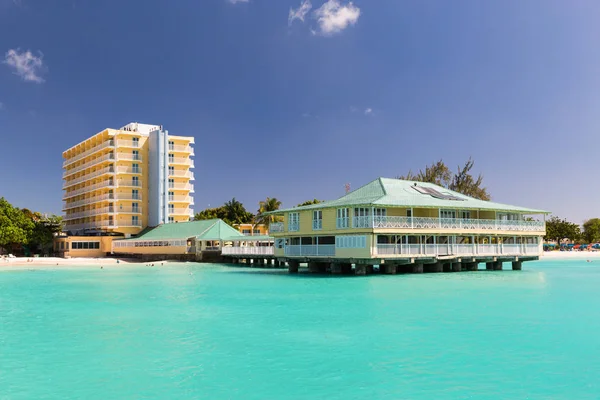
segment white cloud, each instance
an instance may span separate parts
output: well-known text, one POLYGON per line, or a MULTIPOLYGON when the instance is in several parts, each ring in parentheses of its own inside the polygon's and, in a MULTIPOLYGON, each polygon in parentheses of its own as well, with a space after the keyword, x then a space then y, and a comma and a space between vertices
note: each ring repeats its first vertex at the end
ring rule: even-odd
POLYGON ((14 69, 16 75, 20 76, 23 80, 31 82, 40 83, 44 82, 44 80, 40 75, 44 68, 41 52, 38 58, 29 51, 19 52, 19 49, 11 49, 6 54, 3 62, 14 69))
POLYGON ((311 4, 310 0, 303 0, 300 6, 295 10, 292 8, 290 8, 288 21, 288 25, 292 25, 293 21, 297 19, 303 22, 305 17, 309 12, 312 8, 312 4, 311 4))
POLYGON ((367 115, 373 115, 373 109, 371 108, 366 108, 364 112, 366 116, 367 115))
POLYGON ((339 0, 329 0, 313 13, 317 19, 320 29, 319 33, 326 36, 338 33, 345 29, 350 25, 354 25, 358 20, 361 13, 360 9, 351 2, 344 5, 341 5, 339 0))

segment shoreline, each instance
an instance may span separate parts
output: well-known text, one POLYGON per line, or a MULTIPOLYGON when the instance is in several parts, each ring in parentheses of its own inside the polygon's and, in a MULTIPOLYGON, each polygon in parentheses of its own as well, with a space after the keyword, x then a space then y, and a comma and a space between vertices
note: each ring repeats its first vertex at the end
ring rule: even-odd
POLYGON ((0 259, 0 271, 5 270, 18 270, 33 268, 60 268, 98 266, 103 268, 108 267, 135 267, 152 265, 155 266, 164 266, 178 264, 183 264, 185 262, 164 260, 156 261, 140 261, 136 259, 122 258, 71 258, 67 259, 58 257, 41 257, 37 258, 27 257, 17 257, 15 258, 4 258, 0 259))

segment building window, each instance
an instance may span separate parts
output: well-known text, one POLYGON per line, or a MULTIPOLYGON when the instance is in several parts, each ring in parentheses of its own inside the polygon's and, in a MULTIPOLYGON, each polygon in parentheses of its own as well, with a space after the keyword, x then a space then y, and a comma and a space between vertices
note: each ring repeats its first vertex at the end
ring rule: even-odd
POLYGON ((139 147, 139 138, 133 138, 132 141, 132 146, 135 147, 139 147))
POLYGON ((168 205, 169 211, 169 213, 172 214, 174 213, 174 204, 170 204, 168 205))
POLYGON ((139 177, 135 176, 132 179, 132 185, 138 187, 136 186, 140 186, 139 181, 139 177))
POLYGON ((174 150, 175 143, 173 141, 169 141, 169 150, 172 150, 170 151, 174 150))
POLYGON ((174 179, 168 179, 168 186, 171 190, 172 187, 173 189, 175 185, 174 179))
POLYGON ((259 235, 261 234, 260 229, 254 229, 253 232, 254 235, 259 235))
POLYGON ((169 201, 174 201, 174 199, 175 193, 171 191, 168 193, 169 199, 169 201))
POLYGON ((134 213, 138 213, 139 211, 139 203, 132 203, 132 212, 134 213))
POLYGON ((133 159, 134 160, 140 160, 139 152, 138 150, 134 150, 132 151, 133 159))
POLYGON ((361 208, 354 208, 354 228, 368 228, 372 226, 370 217, 371 209, 363 207, 361 208))
POLYGON ((322 228, 322 210, 317 210, 313 211, 313 230, 321 230, 322 228))
POLYGON ((168 221, 169 223, 173 223, 174 221, 174 217, 168 217, 168 221))
POLYGON ((173 176, 175 172, 175 170, 174 166, 169 166, 168 169, 169 172, 169 176, 173 176))
POLYGON ((367 248, 366 241, 366 236, 362 235, 360 236, 337 236, 335 240, 336 244, 336 248, 367 248))
POLYGON ((132 199, 134 200, 138 200, 140 199, 139 194, 139 190, 137 189, 132 189, 132 199))
POLYGON ((464 210, 459 212, 459 217, 462 219, 470 219, 471 217, 470 211, 464 210))
POLYGON ((71 246, 73 250, 96 249, 100 249, 100 242, 72 242, 71 246))
POLYGON ((169 163, 174 163, 174 156, 173 154, 169 154, 169 163))
POLYGON ((246 235, 250 235, 251 234, 251 230, 249 229, 243 229, 242 232, 242 234, 246 235))
POLYGON ((292 212, 288 214, 288 231, 298 231, 300 227, 299 220, 299 213, 297 212, 292 212))
POLYGON ((137 216, 132 216, 132 226, 139 226, 139 217, 137 216))
POLYGON ((140 173, 140 171, 139 164, 135 163, 133 163, 132 166, 132 173, 140 173))
POLYGON ((347 208, 340 208, 342 209, 337 209, 337 213, 336 226, 337 229, 342 229, 349 228, 349 209, 347 208))
POLYGON ((445 219, 455 219, 456 217, 456 211, 454 210, 440 210, 440 218, 445 219))

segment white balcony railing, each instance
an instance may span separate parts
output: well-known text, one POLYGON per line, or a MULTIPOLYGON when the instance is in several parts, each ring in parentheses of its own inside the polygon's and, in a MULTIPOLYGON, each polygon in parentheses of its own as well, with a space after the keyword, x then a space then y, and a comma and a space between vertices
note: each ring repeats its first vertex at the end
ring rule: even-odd
POLYGON ((106 180, 107 181, 97 183, 97 184, 86 186, 75 190, 71 190, 66 192, 63 197, 65 199, 73 197, 96 190, 106 188, 110 188, 115 187, 114 181, 106 180))
POLYGON ((121 147, 138 148, 140 147, 139 141, 129 140, 117 140, 116 143, 117 147, 121 147))
POLYGON ((183 165, 191 167, 189 168, 194 168, 194 163, 192 159, 191 158, 181 157, 169 157, 169 164, 176 165, 183 165))
POLYGON ((135 194, 111 194, 107 193, 107 194, 100 195, 87 198, 71 202, 63 202, 63 210, 66 210, 79 207, 93 204, 99 202, 114 200, 142 200, 141 194, 133 195, 135 194))
POLYGON ((194 189, 193 185, 192 184, 182 183, 169 183, 169 189, 182 190, 189 191, 193 191, 194 189))
POLYGON ((193 216, 193 210, 186 208, 172 208, 170 209, 169 210, 169 215, 178 215, 193 216))
POLYGON ((538 244, 377 244, 374 256, 381 256, 477 256, 500 256, 505 255, 509 256, 526 255, 536 256, 540 254, 540 248, 538 244))
POLYGON ((335 256, 335 245, 287 245, 284 250, 286 256, 316 256, 331 257, 335 256))
POLYGON ((193 204, 193 199, 191 196, 175 195, 170 195, 169 198, 169 202, 176 202, 193 204))
POLYGON ((137 180, 118 180, 118 186, 121 187, 141 187, 141 181, 137 180))
POLYGON ((117 153, 116 159, 118 160, 135 161, 141 161, 143 160, 141 155, 137 154, 121 153, 117 153))
POLYGON ((74 168, 68 169, 63 173, 63 178, 67 178, 67 177, 76 173, 81 173, 86 169, 101 163, 106 162, 114 161, 115 157, 113 153, 110 153, 93 159, 81 165, 75 166, 74 168))
POLYGON ((174 152, 179 152, 192 153, 193 155, 193 149, 191 146, 187 145, 169 145, 169 151, 174 152))
POLYGON ((135 167, 130 167, 120 166, 122 167, 117 167, 117 173, 128 174, 142 174, 142 169, 141 167, 133 168, 135 167))
POLYGON ((169 170, 168 176, 170 177, 187 178, 194 180, 194 173, 190 171, 184 170, 169 170))
POLYGON ((274 247, 270 246, 258 246, 254 247, 222 247, 222 255, 274 255, 274 247))
POLYGON ((114 140, 108 140, 85 151, 81 153, 77 154, 73 157, 66 159, 63 163, 63 168, 86 157, 96 152, 106 148, 114 148, 114 140))
POLYGON ((63 189, 73 186, 106 174, 114 174, 114 168, 110 167, 106 167, 96 171, 92 172, 71 180, 66 181, 63 185, 63 189))
POLYGON ((483 230, 506 231, 545 231, 545 223, 542 221, 519 221, 497 220, 475 219, 452 219, 438 218, 408 217, 393 217, 368 216, 364 217, 353 217, 353 228, 384 229, 431 229, 446 230, 450 229, 467 230, 483 230))

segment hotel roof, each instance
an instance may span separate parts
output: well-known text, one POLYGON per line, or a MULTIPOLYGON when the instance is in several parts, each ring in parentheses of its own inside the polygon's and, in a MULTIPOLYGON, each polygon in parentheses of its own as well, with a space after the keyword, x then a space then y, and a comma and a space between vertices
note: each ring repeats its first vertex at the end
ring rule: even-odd
POLYGON ((385 178, 379 178, 335 200, 327 201, 317 204, 275 211, 267 214, 277 214, 304 210, 330 208, 367 206, 392 207, 435 208, 485 210, 534 214, 544 214, 549 212, 541 210, 532 209, 476 199, 431 183, 419 182, 385 178))
POLYGON ((246 237, 234 228, 219 219, 213 219, 211 220, 206 220, 187 222, 163 224, 144 233, 134 238, 126 239, 131 241, 150 240, 166 240, 187 239, 193 237, 202 240, 230 240, 233 238, 244 238, 246 237))

